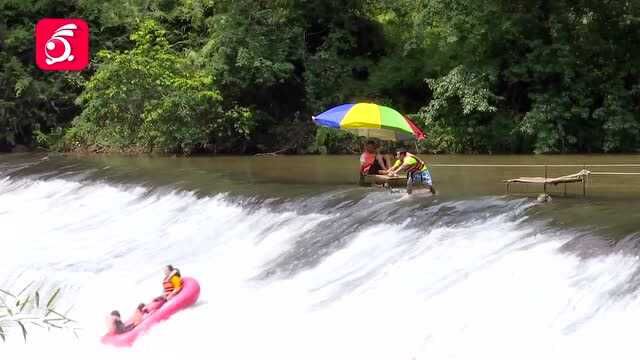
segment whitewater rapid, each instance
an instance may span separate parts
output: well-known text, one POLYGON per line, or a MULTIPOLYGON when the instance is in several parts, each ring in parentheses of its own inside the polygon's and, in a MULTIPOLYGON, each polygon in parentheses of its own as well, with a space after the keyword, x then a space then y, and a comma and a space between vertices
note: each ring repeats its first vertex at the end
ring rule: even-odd
POLYGON ((640 311, 637 293, 619 291, 633 280, 638 267, 638 256, 618 251, 584 258, 562 248, 578 236, 574 231, 555 229, 544 221, 529 220, 530 200, 487 197, 456 201, 407 202, 394 195, 374 191, 355 198, 336 192, 303 199, 274 201, 234 197, 226 194, 202 195, 178 190, 119 185, 82 179, 7 177, 0 180, 1 287, 17 288, 34 279, 47 288, 62 286, 63 294, 58 307, 72 307, 70 314, 82 328, 79 339, 64 331, 34 332, 26 346, 15 333, 8 345, 0 345, 0 355, 11 357, 84 359, 88 358, 151 359, 381 359, 556 359, 637 358, 635 337, 640 311), (160 293, 161 268, 170 263, 201 282, 202 292, 197 306, 177 314, 139 339, 132 349, 112 349, 99 344, 107 314, 115 308, 128 315, 140 301, 146 301, 160 293))

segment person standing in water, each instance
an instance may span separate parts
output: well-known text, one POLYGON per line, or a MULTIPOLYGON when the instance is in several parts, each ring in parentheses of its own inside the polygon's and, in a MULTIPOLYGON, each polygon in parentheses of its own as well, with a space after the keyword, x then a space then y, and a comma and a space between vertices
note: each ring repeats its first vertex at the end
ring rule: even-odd
POLYGON ((398 149, 396 152, 397 160, 393 166, 385 173, 390 176, 397 176, 398 172, 406 171, 407 175, 407 193, 411 195, 414 185, 420 184, 434 194, 436 193, 427 164, 415 155, 410 153, 404 149, 398 149))

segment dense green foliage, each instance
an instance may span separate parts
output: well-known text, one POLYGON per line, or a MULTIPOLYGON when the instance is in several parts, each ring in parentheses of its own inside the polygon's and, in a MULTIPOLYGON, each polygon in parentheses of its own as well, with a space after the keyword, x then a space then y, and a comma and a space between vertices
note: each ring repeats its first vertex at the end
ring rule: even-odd
POLYGON ((64 143, 73 146, 92 144, 97 147, 112 149, 124 149, 139 148, 144 151, 191 152, 198 146, 206 143, 211 139, 231 139, 249 134, 251 115, 248 109, 234 107, 230 109, 223 109, 221 93, 214 88, 211 74, 191 64, 189 60, 171 49, 163 31, 152 21, 146 21, 131 37, 135 44, 133 49, 121 53, 104 50, 98 53, 98 58, 103 64, 86 85, 84 91, 76 101, 84 109, 64 138, 64 143))
POLYGON ((368 101, 389 105, 412 116, 425 130, 428 138, 419 145, 424 150, 438 152, 494 153, 499 152, 640 152, 640 3, 627 1, 551 0, 277 0, 269 1, 247 0, 0 0, 0 150, 19 144, 40 144, 54 149, 107 151, 210 152, 351 152, 359 149, 359 140, 342 132, 315 128, 309 116, 343 102, 368 101), (34 68, 32 34, 35 22, 42 17, 79 17, 87 20, 91 28, 92 65, 83 73, 45 73, 34 68))

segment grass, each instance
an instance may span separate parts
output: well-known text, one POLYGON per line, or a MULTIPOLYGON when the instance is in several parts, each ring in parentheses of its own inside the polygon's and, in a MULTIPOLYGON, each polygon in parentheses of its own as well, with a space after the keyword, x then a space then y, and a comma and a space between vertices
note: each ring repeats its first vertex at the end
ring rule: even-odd
POLYGON ((34 289, 34 283, 30 283, 18 293, 13 293, 6 290, 0 289, 0 339, 5 343, 9 334, 8 329, 17 327, 21 333, 26 344, 30 328, 37 327, 49 330, 62 329, 71 330, 76 337, 79 329, 76 325, 76 322, 67 316, 68 310, 64 314, 56 310, 55 306, 56 302, 59 297, 61 292, 60 288, 56 289, 44 300, 39 289, 34 289))

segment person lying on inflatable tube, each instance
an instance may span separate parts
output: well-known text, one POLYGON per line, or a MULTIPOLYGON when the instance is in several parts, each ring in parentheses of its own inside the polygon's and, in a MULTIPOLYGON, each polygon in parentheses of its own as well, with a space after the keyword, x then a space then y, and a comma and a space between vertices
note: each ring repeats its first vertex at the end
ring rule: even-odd
POLYGON ((144 303, 139 304, 133 316, 126 324, 121 320, 121 316, 118 310, 111 311, 108 328, 108 334, 121 334, 131 330, 141 322, 145 314, 151 313, 161 307, 166 302, 179 293, 182 289, 184 284, 179 270, 171 265, 167 265, 164 269, 165 276, 162 283, 164 291, 162 295, 153 299, 149 305, 145 305, 144 303))
POLYGON ((121 320, 121 316, 118 310, 113 310, 110 314, 108 329, 108 334, 121 334, 131 330, 137 326, 142 320, 145 314, 149 312, 146 308, 145 303, 139 304, 131 318, 126 324, 121 320))

